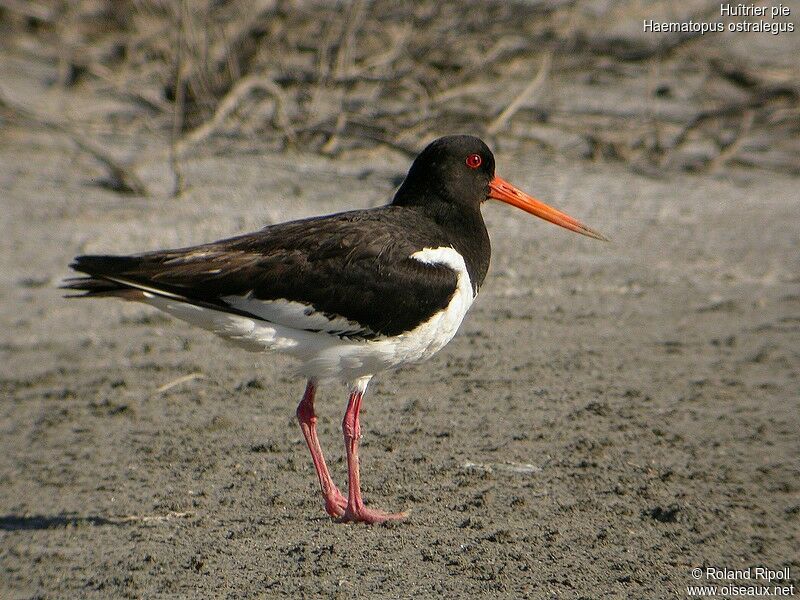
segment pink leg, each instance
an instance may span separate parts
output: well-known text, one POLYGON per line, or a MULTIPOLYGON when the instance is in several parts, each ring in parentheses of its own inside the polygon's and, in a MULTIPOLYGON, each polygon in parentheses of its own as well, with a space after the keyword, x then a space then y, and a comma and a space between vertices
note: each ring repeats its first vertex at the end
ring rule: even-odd
POLYGON ((309 448, 325 501, 325 510, 332 517, 343 517, 347 504, 347 500, 342 494, 332 480, 324 458, 322 450, 318 439, 316 426, 317 418, 314 408, 314 400, 316 388, 314 380, 309 380, 303 397, 297 409, 297 415, 303 435, 309 448))
POLYGON ((347 505, 341 520, 347 522, 381 523, 390 520, 403 519, 406 513, 386 513, 382 511, 365 508, 360 488, 360 476, 358 448, 361 435, 359 413, 362 399, 365 392, 368 380, 360 380, 350 393, 348 405, 342 424, 348 465, 348 480, 349 484, 347 505))

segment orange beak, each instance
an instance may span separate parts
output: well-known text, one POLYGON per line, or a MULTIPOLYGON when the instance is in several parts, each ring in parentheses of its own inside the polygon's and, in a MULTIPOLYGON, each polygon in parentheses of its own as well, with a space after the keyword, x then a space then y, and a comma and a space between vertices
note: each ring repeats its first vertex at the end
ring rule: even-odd
POLYGON ((609 241, 607 238, 566 214, 553 208, 521 191, 513 185, 499 177, 495 176, 489 184, 489 198, 495 199, 508 203, 538 217, 575 232, 598 240, 609 241))

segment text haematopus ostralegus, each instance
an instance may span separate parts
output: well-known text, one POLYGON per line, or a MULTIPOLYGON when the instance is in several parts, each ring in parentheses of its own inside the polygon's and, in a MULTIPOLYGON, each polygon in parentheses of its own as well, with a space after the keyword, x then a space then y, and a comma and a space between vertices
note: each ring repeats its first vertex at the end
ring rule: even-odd
POLYGON ((365 507, 360 490, 358 449, 360 434, 359 409, 370 379, 380 371, 429 358, 452 339, 485 278, 490 262, 490 240, 479 208, 486 199, 498 199, 568 229, 599 240, 605 238, 573 218, 538 201, 495 175, 495 158, 484 142, 473 136, 449 136, 434 141, 416 158, 390 205, 277 224, 249 234, 193 247, 123 256, 78 256, 70 266, 88 276, 66 280, 64 288, 83 291, 87 297, 113 296, 146 303, 253 351, 278 350, 299 360, 298 372, 309 381, 296 412, 317 473, 328 513, 342 520, 374 523, 403 517, 365 507), (351 386, 343 424, 348 469, 348 495, 343 495, 331 479, 317 436, 314 396, 318 383, 339 379, 351 386))

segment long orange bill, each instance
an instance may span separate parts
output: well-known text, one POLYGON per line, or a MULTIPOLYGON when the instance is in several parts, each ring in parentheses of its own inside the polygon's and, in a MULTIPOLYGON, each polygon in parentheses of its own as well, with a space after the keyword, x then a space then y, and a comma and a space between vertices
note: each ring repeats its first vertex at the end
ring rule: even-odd
POLYGON ((566 214, 553 208, 523 192, 510 183, 499 177, 495 176, 489 184, 489 198, 496 199, 508 203, 538 217, 575 232, 598 240, 609 241, 606 237, 566 214))

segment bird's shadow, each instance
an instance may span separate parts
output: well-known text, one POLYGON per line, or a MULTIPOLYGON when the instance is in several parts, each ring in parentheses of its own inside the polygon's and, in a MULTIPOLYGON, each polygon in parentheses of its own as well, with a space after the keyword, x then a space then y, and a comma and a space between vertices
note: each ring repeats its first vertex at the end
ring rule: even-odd
POLYGON ((82 516, 66 514, 58 515, 37 515, 23 516, 10 514, 0 516, 0 531, 28 531, 54 529, 85 526, 104 526, 108 525, 119 526, 124 525, 125 521, 118 519, 110 519, 98 516, 82 516))

